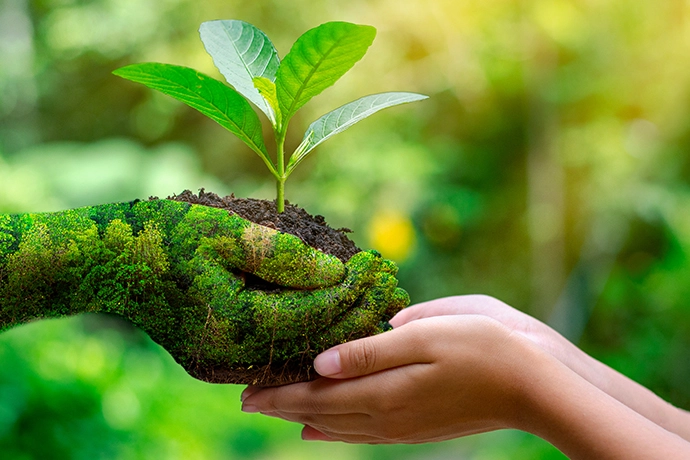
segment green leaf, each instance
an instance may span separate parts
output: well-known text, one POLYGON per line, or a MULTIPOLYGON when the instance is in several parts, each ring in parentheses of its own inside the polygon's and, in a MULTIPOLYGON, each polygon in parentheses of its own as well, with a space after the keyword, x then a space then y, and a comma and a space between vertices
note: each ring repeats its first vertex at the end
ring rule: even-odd
POLYGON ((362 58, 373 41, 376 33, 376 28, 343 22, 328 22, 308 31, 298 38, 279 66, 276 77, 277 95, 285 125, 295 112, 315 96, 334 83, 362 58))
POLYGON ((279 62, 278 54, 272 43, 263 32, 251 24, 237 20, 217 20, 202 23, 199 30, 201 39, 207 51, 213 59, 214 63, 229 84, 266 114, 271 119, 273 118, 270 107, 254 86, 253 79, 258 76, 274 81, 279 62))
POLYGON ((363 97, 347 104, 324 115, 311 124, 308 128, 302 142, 291 157, 287 167, 288 174, 306 157, 308 153, 318 145, 333 136, 343 131, 363 119, 383 109, 402 104, 422 100, 429 97, 421 94, 402 92, 388 92, 363 97))
POLYGON ((282 122, 281 112, 277 98, 276 86, 274 82, 264 77, 255 77, 253 80, 254 85, 261 95, 271 107, 274 117, 269 117, 274 128, 278 129, 282 122))
POLYGON ((264 144, 260 120, 247 101, 238 93, 221 82, 190 68, 173 65, 156 63, 144 63, 126 66, 115 70, 114 74, 129 80, 143 84, 148 87, 157 90, 178 100, 197 110, 215 121, 236 135, 261 157, 274 175, 276 175, 276 169, 271 160, 264 144))

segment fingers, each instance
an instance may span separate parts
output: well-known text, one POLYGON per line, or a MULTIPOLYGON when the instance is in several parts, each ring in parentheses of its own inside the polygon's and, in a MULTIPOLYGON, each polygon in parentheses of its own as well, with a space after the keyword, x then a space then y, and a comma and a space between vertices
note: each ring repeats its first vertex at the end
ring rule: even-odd
POLYGON ((295 236, 266 229, 275 233, 267 236, 262 226, 251 224, 252 231, 244 234, 246 253, 253 252, 252 272, 263 279, 283 286, 300 289, 314 289, 332 286, 342 281, 346 273, 344 264, 334 256, 326 254, 319 250, 311 247, 295 236))
POLYGON ((217 257, 223 260, 225 264, 242 271, 254 274, 267 281, 282 286, 298 289, 315 289, 334 285, 342 281, 346 271, 343 263, 335 257, 324 253, 307 245, 298 237, 264 226, 256 224, 224 210, 200 205, 192 205, 184 218, 174 230, 174 239, 183 243, 177 250, 187 254, 201 252, 210 257, 217 257))
POLYGON ((430 336, 423 334, 424 324, 411 324, 404 328, 400 328, 381 334, 345 343, 332 348, 322 353, 316 357, 314 364, 316 371, 321 375, 329 378, 344 379, 367 375, 383 370, 410 364, 429 363, 432 358, 426 354, 424 345, 430 336))
MULTIPOLYGON (((402 402, 392 398, 381 397, 380 392, 392 395, 400 380, 388 378, 380 374, 361 379, 337 380, 321 379, 305 384, 295 384, 279 387, 250 390, 243 404, 243 412, 259 412, 264 415, 279 418, 307 426, 304 431, 305 440, 333 440, 363 443, 384 443, 396 437, 391 433, 397 433, 396 415, 389 417, 394 421, 380 422, 372 413, 392 414, 402 405, 410 400, 407 396, 402 402)), ((404 372, 397 369, 392 372, 404 372)))
POLYGON ((442 298, 416 304, 402 310, 390 320, 392 326, 397 327, 419 319, 437 316, 457 315, 466 314, 475 314, 493 317, 495 318, 512 308, 500 301, 492 297, 484 295, 465 295, 442 298))
POLYGON ((337 440, 308 425, 305 425, 302 431, 301 435, 303 440, 308 441, 335 441, 337 440))
POLYGON ((332 381, 325 379, 318 379, 311 382, 293 384, 284 386, 267 388, 249 387, 243 395, 242 410, 249 413, 278 414, 283 418, 304 423, 309 421, 295 418, 303 414, 336 415, 350 414, 358 411, 362 403, 359 399, 361 395, 351 382, 343 382, 347 385, 335 385, 336 381, 332 381))
POLYGON ((262 413, 305 425, 305 439, 334 440, 365 443, 420 442, 445 439, 486 430, 497 425, 506 410, 511 410, 515 395, 512 391, 513 383, 524 369, 518 358, 523 354, 522 341, 512 340, 515 336, 497 321, 481 315, 457 315, 453 317, 421 319, 379 335, 339 345, 317 357, 316 367, 318 371, 331 377, 282 387, 246 390, 243 411, 262 413))
MULTIPOLYGON (((336 346, 317 358, 316 369, 331 378, 322 378, 314 381, 258 390, 254 387, 247 389, 243 395, 243 410, 247 412, 310 414, 349 414, 371 410, 372 401, 378 405, 384 403, 378 398, 369 397, 380 391, 382 386, 391 385, 391 379, 398 378, 398 372, 421 365, 425 366, 434 361, 433 350, 426 341, 433 340, 432 329, 423 325, 412 324, 385 333, 336 346), (365 381, 353 377, 362 376, 371 374, 376 379, 365 381), (389 368, 394 372, 378 373, 389 368)), ((293 420, 303 422, 309 420, 293 420)))
POLYGON ((339 441, 351 443, 365 444, 389 444, 390 441, 372 436, 344 433, 337 433, 325 430, 323 432, 309 425, 305 425, 302 431, 302 439, 306 441, 326 441, 328 442, 339 441))
POLYGON ((252 385, 250 385, 245 388, 241 394, 241 401, 244 402, 248 397, 257 392, 261 390, 261 387, 252 385))

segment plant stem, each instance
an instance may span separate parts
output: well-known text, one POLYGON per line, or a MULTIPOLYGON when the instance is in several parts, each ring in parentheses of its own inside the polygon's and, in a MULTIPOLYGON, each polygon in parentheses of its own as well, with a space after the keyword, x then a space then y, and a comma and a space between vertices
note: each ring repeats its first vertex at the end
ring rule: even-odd
POLYGON ((277 199, 276 204, 278 213, 280 213, 284 212, 284 202, 285 204, 284 195, 284 189, 285 181, 284 179, 280 179, 276 181, 277 189, 277 199))
POLYGON ((285 173, 285 163, 284 146, 286 134, 285 130, 282 129, 276 133, 277 161, 278 174, 276 177, 277 195, 276 202, 277 212, 280 213, 284 212, 284 205, 285 201, 284 196, 284 190, 287 177, 285 173))

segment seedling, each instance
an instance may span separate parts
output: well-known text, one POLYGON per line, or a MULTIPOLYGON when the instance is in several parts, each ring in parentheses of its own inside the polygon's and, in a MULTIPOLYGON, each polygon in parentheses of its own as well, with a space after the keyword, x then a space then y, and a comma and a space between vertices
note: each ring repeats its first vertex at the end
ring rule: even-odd
POLYGON ((376 33, 374 27, 341 22, 328 22, 308 31, 298 38, 281 62, 275 47, 263 32, 251 24, 237 20, 217 20, 203 23, 200 28, 201 40, 216 66, 232 88, 213 78, 190 68, 162 63, 143 63, 126 66, 114 71, 116 75, 148 86, 172 97, 203 113, 237 136, 260 157, 276 180, 277 188, 277 211, 283 213, 285 182, 298 165, 321 143, 374 113, 385 108, 428 98, 423 95, 405 92, 387 92, 366 96, 344 105, 320 117, 308 127, 302 141, 289 157, 285 157, 285 142, 288 125, 294 114, 312 98, 331 86, 362 58, 373 41, 376 33), (276 159, 272 159, 264 143, 261 122, 249 101, 268 117, 274 132, 276 159))

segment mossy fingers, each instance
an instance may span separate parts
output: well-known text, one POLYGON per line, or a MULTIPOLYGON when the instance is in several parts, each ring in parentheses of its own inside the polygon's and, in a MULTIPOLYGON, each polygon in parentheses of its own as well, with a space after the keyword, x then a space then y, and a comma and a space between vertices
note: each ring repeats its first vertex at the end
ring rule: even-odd
POLYGON ((231 267, 244 272, 251 273, 271 283, 286 287, 298 289, 313 289, 335 285, 341 281, 345 274, 344 265, 335 257, 324 253, 307 245, 296 236, 279 232, 271 228, 253 223, 225 210, 198 205, 192 205, 175 232, 174 241, 185 248, 184 252, 189 254, 194 246, 201 246, 215 251, 225 262, 227 267, 231 267))

